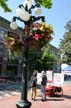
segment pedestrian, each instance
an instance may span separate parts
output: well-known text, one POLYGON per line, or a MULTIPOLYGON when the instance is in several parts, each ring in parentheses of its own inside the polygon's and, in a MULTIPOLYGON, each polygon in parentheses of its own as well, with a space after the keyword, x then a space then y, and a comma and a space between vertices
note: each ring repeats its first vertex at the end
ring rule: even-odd
POLYGON ((47 79, 46 75, 44 71, 42 71, 42 75, 41 86, 41 93, 42 99, 40 100, 45 101, 46 99, 46 89, 47 79))
POLYGON ((36 95, 37 83, 37 73, 33 73, 32 80, 31 78, 32 82, 32 88, 31 99, 34 100, 35 100, 36 95))

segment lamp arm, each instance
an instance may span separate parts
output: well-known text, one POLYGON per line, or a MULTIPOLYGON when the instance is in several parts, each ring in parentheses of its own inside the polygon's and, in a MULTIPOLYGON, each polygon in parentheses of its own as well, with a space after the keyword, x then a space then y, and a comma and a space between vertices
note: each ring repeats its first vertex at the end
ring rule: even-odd
POLYGON ((44 16, 40 16, 38 17, 32 16, 32 22, 34 22, 41 19, 43 23, 44 21, 45 23, 45 17, 44 16))
POLYGON ((27 21, 22 20, 20 17, 18 17, 14 16, 13 19, 14 22, 17 20, 15 19, 19 20, 24 23, 24 24, 29 26, 30 24, 36 21, 41 19, 43 23, 44 21, 45 23, 45 17, 43 16, 36 17, 34 16, 30 16, 30 19, 27 21))
POLYGON ((23 7, 24 9, 24 7, 21 3, 18 7, 20 8, 23 7))
POLYGON ((24 8, 27 12, 28 10, 27 3, 25 7, 21 4, 17 7, 22 8, 24 8))

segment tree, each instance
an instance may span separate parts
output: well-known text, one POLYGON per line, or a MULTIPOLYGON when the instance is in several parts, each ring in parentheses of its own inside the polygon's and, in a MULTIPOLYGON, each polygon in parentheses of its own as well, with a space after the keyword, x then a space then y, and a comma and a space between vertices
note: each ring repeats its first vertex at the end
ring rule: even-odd
POLYGON ((63 55, 62 58, 62 62, 70 63, 71 61, 71 21, 68 21, 65 27, 66 32, 65 33, 63 37, 63 39, 61 39, 60 44, 59 48, 60 47, 61 54, 63 55))
POLYGON ((51 51, 49 45, 45 47, 44 46, 43 50, 40 51, 36 50, 31 51, 29 55, 29 63, 32 68, 39 71, 44 70, 53 69, 54 64, 57 62, 57 58, 55 56, 51 51))
POLYGON ((5 13, 6 12, 11 12, 11 10, 8 6, 6 2, 9 0, 0 0, 0 7, 2 7, 5 13))
POLYGON ((48 45, 42 50, 41 54, 41 58, 40 58, 42 70, 54 69, 53 68, 54 65, 57 61, 57 59, 50 49, 50 46, 48 45))

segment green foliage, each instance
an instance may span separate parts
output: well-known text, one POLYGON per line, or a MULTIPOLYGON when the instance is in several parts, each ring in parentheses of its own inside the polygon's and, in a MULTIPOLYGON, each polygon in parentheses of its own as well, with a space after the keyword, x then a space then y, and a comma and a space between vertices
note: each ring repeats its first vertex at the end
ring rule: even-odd
POLYGON ((39 51, 36 50, 32 50, 32 52, 30 52, 29 58, 30 62, 29 60, 29 66, 33 67, 35 69, 40 71, 43 70, 52 69, 54 65, 57 61, 57 59, 54 54, 50 51, 50 47, 45 47, 43 50, 39 51))
POLYGON ((41 59, 42 63, 42 67, 44 68, 44 70, 50 69, 48 68, 52 69, 57 60, 57 59, 53 53, 51 51, 49 46, 47 47, 46 47, 42 53, 41 59))
POLYGON ((52 6, 52 0, 35 0, 36 3, 37 1, 38 7, 40 5, 46 8, 50 9, 52 6))
MULTIPOLYGON (((36 2, 38 7, 42 6, 49 9, 52 7, 52 0, 35 0, 35 2, 36 2)), ((5 13, 6 12, 11 12, 12 11, 8 6, 6 2, 9 0, 0 0, 0 7, 2 7, 5 13)))
POLYGON ((62 55, 63 53, 63 56, 62 61, 67 63, 71 62, 71 55, 70 57, 71 53, 71 21, 68 21, 65 27, 66 29, 66 31, 63 37, 63 39, 61 39, 60 43, 60 47, 59 45, 62 55))
POLYGON ((6 2, 9 0, 0 0, 0 7, 2 7, 5 13, 6 12, 11 12, 11 10, 8 6, 6 2))
MULTIPOLYGON (((41 6, 42 6, 49 9, 52 7, 52 0, 35 0, 35 2, 36 2, 38 7, 41 6)), ((8 6, 6 2, 9 0, 0 0, 0 7, 2 7, 5 13, 6 12, 11 12, 12 11, 8 6)))

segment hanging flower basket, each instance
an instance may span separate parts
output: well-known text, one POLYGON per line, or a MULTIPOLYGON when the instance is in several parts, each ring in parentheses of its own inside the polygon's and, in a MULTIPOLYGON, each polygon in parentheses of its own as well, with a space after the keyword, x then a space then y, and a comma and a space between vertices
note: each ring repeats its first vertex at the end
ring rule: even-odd
POLYGON ((25 26, 24 30, 23 28, 23 34, 18 36, 18 38, 13 38, 9 36, 5 35, 4 38, 4 44, 8 46, 9 49, 15 52, 18 52, 23 49, 21 48, 24 48, 24 43, 27 38, 29 38, 29 49, 32 48, 41 48, 53 39, 52 34, 53 36, 53 29, 52 25, 49 24, 48 26, 46 23, 42 23, 38 22, 40 23, 32 23, 30 26, 30 27, 25 26))
POLYGON ((26 38, 28 36, 30 37, 30 48, 34 47, 38 47, 42 48, 43 46, 47 44, 47 42, 49 42, 54 38, 52 36, 54 32, 53 30, 53 26, 49 24, 48 26, 46 23, 32 23, 31 27, 30 25, 30 30, 29 27, 27 27, 23 29, 23 34, 24 32, 23 38, 26 38), (29 31, 29 32, 28 33, 28 31, 29 31), (26 35, 27 33, 27 36, 26 35))

